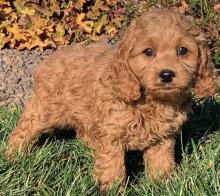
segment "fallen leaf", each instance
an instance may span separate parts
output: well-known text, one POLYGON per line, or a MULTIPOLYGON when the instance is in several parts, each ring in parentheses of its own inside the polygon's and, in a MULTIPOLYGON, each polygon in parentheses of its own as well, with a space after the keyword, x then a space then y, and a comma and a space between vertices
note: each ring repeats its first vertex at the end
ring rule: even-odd
POLYGON ((65 36, 65 29, 62 23, 58 23, 55 28, 56 32, 53 38, 54 38, 55 41, 58 42, 63 45, 68 43, 67 39, 66 41, 64 34, 65 36))
POLYGON ((2 49, 4 47, 5 43, 5 37, 6 37, 4 33, 0 33, 0 49, 2 49))
POLYGON ((57 1, 58 0, 51 0, 51 4, 50 9, 51 10, 59 15, 60 15, 60 7, 57 1))
POLYGON ((48 39, 42 40, 40 38, 36 37, 30 41, 28 45, 28 43, 20 46, 18 49, 26 48, 30 49, 37 48, 41 51, 43 51, 45 47, 49 47, 50 46, 54 48, 56 48, 56 44, 51 40, 48 39))
POLYGON ((122 24, 124 20, 124 16, 122 15, 116 17, 111 21, 117 26, 115 27, 121 28, 122 26, 122 24))
POLYGON ((183 14, 189 11, 190 9, 189 3, 188 5, 185 0, 181 0, 180 4, 181 2, 181 4, 178 8, 177 6, 177 10, 181 13, 183 14))
POLYGON ((21 0, 15 0, 13 3, 18 12, 22 13, 20 14, 28 15, 32 16, 36 14, 36 11, 32 8, 28 6, 24 5, 27 3, 25 1, 21 0))
POLYGON ((79 8, 82 8, 84 3, 85 3, 85 0, 77 0, 77 5, 78 3, 79 8))
POLYGON ((106 15, 102 15, 102 16, 94 25, 94 29, 92 30, 96 33, 100 33, 103 26, 107 24, 108 24, 108 16, 106 15))
POLYGON ((105 2, 102 0, 96 0, 95 3, 95 4, 96 5, 92 6, 92 10, 95 11, 100 9, 100 10, 104 11, 108 11, 110 9, 109 6, 105 5, 105 2))
POLYGON ((220 10, 220 4, 216 4, 213 6, 213 10, 216 12, 219 12, 220 10))
POLYGON ((113 6, 117 5, 117 0, 106 0, 107 4, 111 6, 113 6))
POLYGON ((112 37, 117 33, 117 29, 113 26, 108 25, 107 27, 106 25, 106 31, 109 36, 112 37))
POLYGON ((12 25, 7 27, 7 30, 9 33, 12 41, 17 41, 15 40, 19 41, 23 40, 27 40, 27 38, 25 34, 25 30, 21 28, 20 27, 18 24, 14 24, 12 25))
POLYGON ((12 8, 11 7, 7 7, 2 10, 6 13, 4 14, 11 14, 12 12, 12 8))
POLYGON ((81 14, 77 14, 76 23, 77 24, 81 27, 82 27, 82 28, 85 32, 90 33, 92 32, 92 29, 94 25, 94 22, 92 21, 83 21, 83 20, 85 17, 85 13, 79 13, 81 14))

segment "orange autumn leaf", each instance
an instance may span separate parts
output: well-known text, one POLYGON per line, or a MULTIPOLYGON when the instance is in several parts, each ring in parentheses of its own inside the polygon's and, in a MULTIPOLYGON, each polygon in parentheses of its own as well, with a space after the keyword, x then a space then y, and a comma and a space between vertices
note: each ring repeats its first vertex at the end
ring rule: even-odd
POLYGON ((118 0, 98 0, 87 4, 88 0, 74 0, 76 1, 68 0, 63 1, 53 0, 47 0, 43 1, 35 0, 26 1, 22 0, 0 0, 0 10, 3 14, 0 23, 0 47, 2 48, 6 43, 10 48, 25 49, 33 49, 38 48, 42 50, 48 47, 54 48, 58 45, 64 45, 73 42, 97 40, 105 34, 110 38, 114 36, 122 25, 124 20, 124 15, 119 13, 121 8, 121 4, 118 4, 118 0))
POLYGON ((94 25, 94 22, 92 21, 86 21, 82 20, 85 18, 85 13, 79 13, 81 14, 77 14, 76 23, 77 24, 81 27, 82 27, 85 32, 90 33, 92 32, 92 29, 94 25))
POLYGON ((84 3, 85 3, 86 0, 77 0, 76 2, 80 8, 82 8, 84 3))
POLYGON ((215 12, 219 12, 220 10, 220 2, 219 4, 215 4, 213 7, 213 9, 215 12))
POLYGON ((177 8, 178 11, 183 14, 187 12, 188 10, 189 12, 190 7, 188 3, 187 4, 185 0, 181 0, 181 5, 178 7, 177 8))

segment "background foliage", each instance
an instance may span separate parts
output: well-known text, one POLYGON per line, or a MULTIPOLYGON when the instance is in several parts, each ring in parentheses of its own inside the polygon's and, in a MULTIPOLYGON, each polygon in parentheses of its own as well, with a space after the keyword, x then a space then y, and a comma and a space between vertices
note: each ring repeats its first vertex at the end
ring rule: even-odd
POLYGON ((0 49, 6 45, 11 48, 24 49, 29 49, 38 48, 42 50, 47 47, 52 47, 54 48, 58 45, 64 45, 76 41, 78 42, 86 39, 97 40, 100 35, 104 33, 109 37, 113 37, 116 33, 117 29, 121 27, 124 20, 125 11, 123 7, 124 3, 123 1, 111 0, 98 0, 94 1, 78 0, 75 1, 71 0, 0 0, 0 16, 1 20, 0 25, 0 49))
POLYGON ((210 41, 209 42, 214 63, 219 64, 220 26, 220 4, 218 0, 178 0, 121 0, 0 0, 0 48, 7 47, 20 49, 38 49, 42 50, 49 47, 55 48, 60 45, 70 44, 74 42, 97 40, 104 36, 110 40, 117 39, 119 28, 122 32, 127 26, 131 20, 139 15, 144 11, 154 8, 171 7, 189 16, 204 32, 210 41))

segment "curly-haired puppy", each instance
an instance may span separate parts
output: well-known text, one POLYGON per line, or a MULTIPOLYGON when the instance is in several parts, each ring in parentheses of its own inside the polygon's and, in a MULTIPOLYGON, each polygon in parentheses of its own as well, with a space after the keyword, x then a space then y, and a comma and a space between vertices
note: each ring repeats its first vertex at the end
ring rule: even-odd
POLYGON ((181 125, 187 120, 187 114, 190 110, 190 104, 192 97, 192 92, 199 97, 214 95, 216 79, 212 68, 208 63, 206 44, 203 37, 184 16, 176 12, 168 10, 155 10, 144 14, 132 23, 125 33, 124 38, 114 49, 106 45, 96 44, 85 46, 78 45, 68 48, 59 50, 44 63, 38 66, 34 76, 35 82, 34 93, 26 105, 16 127, 10 135, 8 143, 8 154, 12 159, 17 152, 25 152, 33 141, 41 134, 47 132, 56 127, 75 127, 78 136, 89 148, 94 149, 94 177, 100 183, 101 189, 108 189, 115 182, 123 182, 126 172, 124 160, 125 152, 129 150, 143 149, 147 175, 152 178, 169 175, 174 168, 174 152, 175 136, 181 131, 181 125))

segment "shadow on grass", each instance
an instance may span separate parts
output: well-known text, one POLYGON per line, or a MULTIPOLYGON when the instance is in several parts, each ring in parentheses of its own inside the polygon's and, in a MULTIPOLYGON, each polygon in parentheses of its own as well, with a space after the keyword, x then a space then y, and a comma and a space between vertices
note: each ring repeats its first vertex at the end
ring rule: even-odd
MULTIPOLYGON (((191 140, 193 140, 195 145, 199 144, 205 138, 210 134, 215 133, 213 132, 219 131, 220 127, 220 104, 212 99, 208 99, 204 101, 198 101, 193 103, 193 113, 189 114, 188 120, 183 126, 183 130, 181 135, 177 137, 177 140, 175 150, 175 157, 177 163, 181 163, 182 157, 182 153, 183 151, 188 154, 192 153, 193 148, 191 140)), ((126 162, 127 174, 131 181, 135 181, 140 173, 144 171, 143 156, 143 152, 139 151, 131 151, 126 154, 126 162)), ((52 133, 48 134, 42 135, 36 145, 39 146, 43 145, 46 141, 65 140, 73 139, 76 137, 75 133, 73 129, 55 129, 52 133)))
POLYGON ((181 163, 182 157, 182 151, 186 151, 184 153, 191 154, 193 150, 192 142, 191 142, 193 139, 194 144, 197 145, 205 140, 206 137, 211 134, 216 132, 220 130, 220 103, 217 102, 213 99, 206 99, 208 100, 194 102, 192 107, 193 109, 193 113, 189 114, 188 121, 183 125, 183 129, 182 134, 177 137, 176 148, 176 161, 177 163, 181 163))
MULTIPOLYGON (((206 137, 211 134, 216 132, 220 130, 220 103, 218 103, 212 99, 206 99, 208 100, 194 102, 192 107, 193 111, 189 116, 187 122, 183 126, 182 134, 178 136, 176 140, 175 153, 175 158, 177 163, 180 164, 182 160, 182 156, 183 150, 187 154, 191 154, 193 150, 193 146, 191 141, 193 140, 194 144, 197 145, 203 141, 204 141, 206 137)), ((144 171, 143 158, 143 153, 139 151, 132 151, 127 154, 126 163, 127 161, 127 173, 130 177, 130 180, 136 179, 136 177, 139 173, 144 171)))
POLYGON ((52 142, 58 140, 72 140, 76 138, 76 131, 75 133, 74 129, 70 128, 65 128, 63 129, 59 128, 55 128, 54 130, 48 133, 46 133, 42 134, 34 146, 35 147, 39 147, 43 146, 46 142, 52 142))

